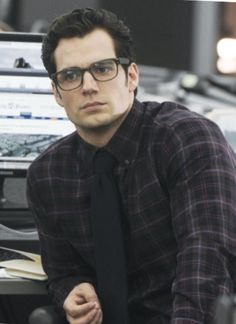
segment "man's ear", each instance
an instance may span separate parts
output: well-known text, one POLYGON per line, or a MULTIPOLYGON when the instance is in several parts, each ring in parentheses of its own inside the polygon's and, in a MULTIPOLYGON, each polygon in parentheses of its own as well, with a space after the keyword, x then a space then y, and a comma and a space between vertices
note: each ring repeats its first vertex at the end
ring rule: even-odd
POLYGON ((133 62, 134 63, 131 63, 128 69, 128 86, 130 91, 134 91, 138 86, 139 80, 139 70, 137 64, 133 62))
POLYGON ((61 95, 58 89, 54 83, 53 81, 51 84, 52 85, 52 89, 54 96, 55 99, 58 104, 62 107, 64 107, 64 106, 61 95))

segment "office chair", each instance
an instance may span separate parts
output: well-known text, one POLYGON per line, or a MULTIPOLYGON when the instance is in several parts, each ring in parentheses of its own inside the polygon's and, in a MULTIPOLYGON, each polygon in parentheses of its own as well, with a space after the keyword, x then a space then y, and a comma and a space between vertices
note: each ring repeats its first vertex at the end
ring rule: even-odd
POLYGON ((225 295, 223 296, 219 296, 219 298, 217 300, 215 310, 215 320, 214 324, 236 324, 236 295, 227 296, 225 295))
POLYGON ((54 306, 42 306, 44 307, 39 307, 37 308, 30 314, 29 319, 29 324, 68 324, 68 323, 65 318, 63 318, 56 313, 53 307, 54 306))

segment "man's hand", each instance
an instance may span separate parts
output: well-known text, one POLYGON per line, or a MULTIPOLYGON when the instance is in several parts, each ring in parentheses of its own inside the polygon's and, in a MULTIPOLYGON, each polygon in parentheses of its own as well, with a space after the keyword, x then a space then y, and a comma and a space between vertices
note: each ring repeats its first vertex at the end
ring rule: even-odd
POLYGON ((100 304, 96 293, 94 288, 91 284, 87 283, 82 283, 77 286, 70 292, 65 300, 63 307, 66 313, 66 318, 70 324, 102 324, 102 313, 100 304))

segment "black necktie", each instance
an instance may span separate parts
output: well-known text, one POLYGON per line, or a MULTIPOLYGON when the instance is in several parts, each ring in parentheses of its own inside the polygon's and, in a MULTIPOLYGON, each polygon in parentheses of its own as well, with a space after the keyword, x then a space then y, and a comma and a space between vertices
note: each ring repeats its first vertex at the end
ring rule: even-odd
POLYGON ((127 285, 127 280, 123 232, 122 234, 121 217, 119 199, 119 195, 112 171, 115 163, 114 156, 103 150, 98 150, 94 159, 94 165, 95 173, 92 188, 91 203, 94 244, 98 290, 98 294, 101 302, 104 320, 103 321, 104 324, 128 324, 127 285))

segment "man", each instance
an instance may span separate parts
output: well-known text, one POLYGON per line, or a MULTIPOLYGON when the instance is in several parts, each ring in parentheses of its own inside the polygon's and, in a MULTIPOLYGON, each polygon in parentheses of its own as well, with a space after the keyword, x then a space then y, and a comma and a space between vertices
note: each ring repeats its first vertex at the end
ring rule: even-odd
POLYGON ((64 310, 69 323, 100 324, 103 320, 103 310, 97 289, 93 236, 91 226, 90 186, 94 177, 93 158, 101 149, 107 151, 116 158, 115 173, 121 198, 124 220, 124 242, 127 255, 128 300, 129 324, 171 323, 175 324, 210 323, 213 318, 215 301, 218 295, 234 293, 235 288, 236 260, 236 185, 235 160, 232 151, 217 126, 202 116, 198 115, 175 103, 140 103, 134 98, 138 84, 138 68, 133 59, 130 31, 113 13, 100 9, 79 9, 55 19, 44 41, 42 56, 46 68, 51 78, 55 98, 75 126, 76 132, 57 142, 32 163, 28 175, 28 193, 29 205, 34 213, 40 239, 43 264, 49 278, 49 290, 57 307, 64 310))

